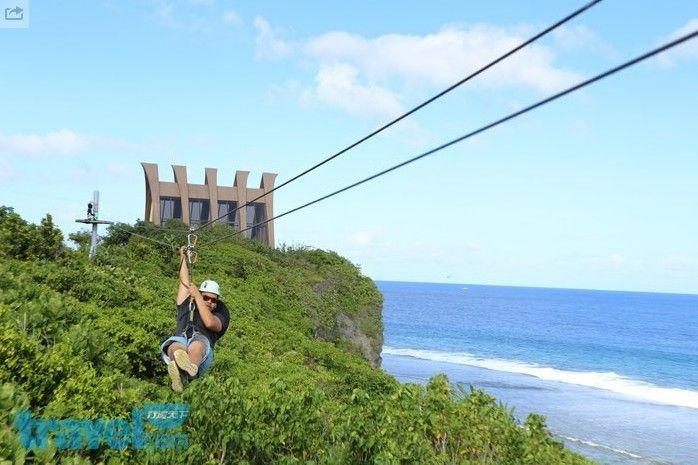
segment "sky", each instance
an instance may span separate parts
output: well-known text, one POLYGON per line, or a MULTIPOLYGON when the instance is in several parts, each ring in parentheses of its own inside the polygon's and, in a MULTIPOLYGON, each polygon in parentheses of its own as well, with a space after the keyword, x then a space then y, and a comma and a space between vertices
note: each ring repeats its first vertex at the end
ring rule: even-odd
MULTIPOLYGON (((78 1, 0 0, 2 9, 21 5, 27 14, 27 28, 0 28, 3 56, 0 67, 0 201, 34 223, 49 212, 65 234, 77 230, 93 191, 100 190, 101 219, 133 223, 144 215, 145 179, 139 162, 158 163, 161 180, 173 181, 171 164, 187 165, 189 182, 203 183, 205 167, 218 168, 219 184, 232 185, 236 169, 250 171, 249 187, 258 187, 263 172, 278 173, 277 185, 371 132, 581 6, 584 1, 552 0, 509 1, 251 2, 216 0, 104 0, 78 1)), ((365 185, 275 221, 276 245, 318 247, 347 256, 372 279, 662 292, 698 294, 698 42, 694 40, 667 53, 365 185)), ((455 138, 638 55, 678 35, 698 29, 698 7, 693 1, 606 0, 554 33, 357 148, 274 193, 275 214, 279 214, 455 138)))

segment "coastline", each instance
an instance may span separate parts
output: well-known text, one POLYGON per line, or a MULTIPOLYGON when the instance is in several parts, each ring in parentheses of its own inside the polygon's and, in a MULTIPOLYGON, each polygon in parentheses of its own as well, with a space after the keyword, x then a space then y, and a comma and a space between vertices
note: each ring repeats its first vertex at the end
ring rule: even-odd
POLYGON ((522 420, 531 412, 546 416, 549 428, 568 448, 600 463, 611 465, 694 465, 698 459, 698 417, 694 409, 653 404, 608 391, 541 379, 529 375, 505 372, 486 368, 435 361, 383 353, 383 369, 403 382, 423 383, 436 373, 446 373, 452 383, 475 387, 483 390, 511 409, 517 419, 522 420))

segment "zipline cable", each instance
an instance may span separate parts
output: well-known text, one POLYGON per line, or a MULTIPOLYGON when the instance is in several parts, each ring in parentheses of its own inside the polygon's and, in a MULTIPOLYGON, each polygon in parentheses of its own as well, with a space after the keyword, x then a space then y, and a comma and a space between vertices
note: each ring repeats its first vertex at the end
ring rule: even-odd
POLYGON ((245 229, 218 238, 207 244, 210 245, 227 238, 235 236, 305 208, 358 186, 431 155, 444 149, 497 126, 585 87, 668 50, 680 44, 698 36, 698 29, 670 42, 582 82, 513 113, 473 131, 384 170, 324 196, 253 225, 245 229))
POLYGON ((180 234, 185 235, 190 234, 190 230, 188 229, 182 229, 168 228, 161 226, 157 226, 158 231, 163 231, 175 234, 180 234))
POLYGON ((250 205, 268 195, 311 172, 361 144, 433 102, 512 55, 546 35, 602 1, 603 0, 592 0, 567 16, 553 24, 509 51, 442 91, 393 120, 329 157, 316 164, 286 181, 242 205, 236 207, 231 211, 197 227, 194 231, 197 231, 223 218, 234 214, 239 210, 250 205))
POLYGON ((159 241, 150 237, 136 233, 125 228, 118 226, 115 224, 111 225, 113 228, 127 233, 153 242, 171 248, 176 251, 177 247, 172 244, 164 243, 166 242, 159 241))

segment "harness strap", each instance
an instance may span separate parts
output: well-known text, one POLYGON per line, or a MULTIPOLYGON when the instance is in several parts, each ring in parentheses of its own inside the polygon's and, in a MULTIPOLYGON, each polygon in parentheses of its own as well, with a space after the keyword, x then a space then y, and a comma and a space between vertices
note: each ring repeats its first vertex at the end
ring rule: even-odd
POLYGON ((194 298, 190 296, 189 305, 189 324, 192 324, 194 319, 194 312, 196 308, 194 300, 194 298))
MULTIPOLYGON (((188 268, 187 266, 189 285, 191 285, 192 281, 191 277, 192 275, 192 265, 197 261, 198 255, 195 250, 196 242, 197 244, 198 239, 197 235, 193 234, 193 230, 187 235, 187 252, 188 268)), ((189 325, 192 325, 194 318, 194 312, 196 308, 195 304, 194 297, 190 295, 189 298, 189 325)))

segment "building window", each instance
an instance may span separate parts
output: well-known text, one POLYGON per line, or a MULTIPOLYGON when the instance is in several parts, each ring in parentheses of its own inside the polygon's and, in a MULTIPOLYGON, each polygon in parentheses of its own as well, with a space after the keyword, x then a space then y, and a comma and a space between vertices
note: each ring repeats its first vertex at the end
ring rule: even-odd
POLYGON ((163 224, 167 221, 171 219, 177 219, 181 220, 182 218, 181 200, 179 198, 171 197, 160 197, 160 211, 161 213, 160 224, 163 224))
POLYGON ((205 199, 189 199, 189 206, 190 226, 200 225, 201 224, 209 221, 209 200, 205 199))
POLYGON ((218 205, 218 217, 220 218, 220 222, 239 229, 238 215, 237 210, 237 202, 227 201, 221 201, 218 205))
POLYGON ((246 232, 248 238, 256 239, 266 243, 266 224, 254 227, 253 226, 266 220, 265 207, 263 203, 254 203, 247 206, 246 212, 247 214, 247 228, 253 228, 246 232))

